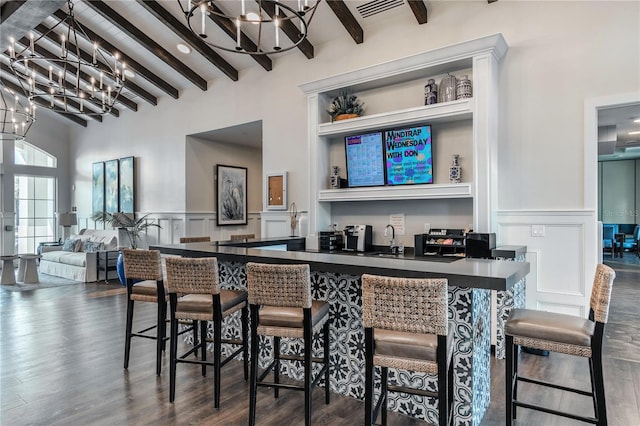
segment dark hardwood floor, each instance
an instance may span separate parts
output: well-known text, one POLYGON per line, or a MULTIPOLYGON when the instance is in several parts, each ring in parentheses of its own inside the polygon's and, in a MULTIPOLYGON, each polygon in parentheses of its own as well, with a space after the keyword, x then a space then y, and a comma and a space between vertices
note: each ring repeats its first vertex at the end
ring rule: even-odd
MULTIPOLYGON (((124 338, 125 296, 119 284, 101 282, 19 292, 0 289, 0 402, 0 425, 103 425, 182 424, 245 425, 248 419, 248 385, 243 381, 241 363, 235 361, 223 368, 221 406, 220 411, 213 409, 213 384, 211 376, 202 377, 197 366, 179 365, 176 400, 172 405, 168 400, 168 351, 164 361, 162 376, 155 377, 154 342, 141 339, 134 340, 129 371, 122 368, 124 338)), ((617 271, 610 317, 605 340, 605 375, 609 424, 627 426, 640 425, 640 268, 616 264, 617 271)), ((521 371, 588 388, 588 365, 585 360, 556 354, 546 357, 522 354, 521 371)), ((304 424, 302 393, 283 391, 277 401, 268 389, 260 389, 257 412, 259 425, 304 424)), ((332 395, 331 405, 324 405, 322 390, 316 390, 314 396, 313 425, 362 425, 364 404, 352 398, 332 395)), ((572 396, 521 385, 521 398, 583 413, 593 413, 589 398, 572 396)), ((483 421, 482 426, 504 425, 504 362, 493 360, 491 405, 483 421)), ((517 425, 577 425, 582 423, 527 410, 519 410, 517 425)), ((152 304, 141 303, 136 306, 136 323, 153 320, 155 310, 152 304)), ((425 424, 393 413, 388 423, 396 425, 425 424)))

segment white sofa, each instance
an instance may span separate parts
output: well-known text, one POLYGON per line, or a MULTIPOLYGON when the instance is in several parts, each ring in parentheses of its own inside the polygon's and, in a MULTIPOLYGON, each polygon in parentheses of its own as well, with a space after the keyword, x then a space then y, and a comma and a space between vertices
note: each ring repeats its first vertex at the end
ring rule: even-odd
MULTIPOLYGON (((97 252, 71 251, 66 251, 62 250, 62 246, 43 246, 42 249, 40 263, 40 273, 61 277, 76 281, 87 282, 92 282, 97 281, 97 252)), ((116 250, 119 246, 117 230, 104 230, 82 229, 79 235, 72 235, 70 239, 103 243, 102 250, 116 250)), ((82 250, 82 244, 80 244, 80 250, 82 250)))

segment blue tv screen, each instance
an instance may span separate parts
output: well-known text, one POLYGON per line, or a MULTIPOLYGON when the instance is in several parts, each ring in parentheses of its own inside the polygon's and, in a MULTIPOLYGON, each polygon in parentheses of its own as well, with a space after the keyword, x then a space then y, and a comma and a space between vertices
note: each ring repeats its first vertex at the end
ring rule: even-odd
POLYGON ((386 181, 386 185, 424 184, 433 183, 432 135, 430 125, 417 126, 384 130, 384 137, 386 181))
POLYGON ((382 132, 373 132, 364 134, 349 136, 345 137, 346 161, 348 187, 383 186, 385 182, 383 145, 382 140, 382 132))

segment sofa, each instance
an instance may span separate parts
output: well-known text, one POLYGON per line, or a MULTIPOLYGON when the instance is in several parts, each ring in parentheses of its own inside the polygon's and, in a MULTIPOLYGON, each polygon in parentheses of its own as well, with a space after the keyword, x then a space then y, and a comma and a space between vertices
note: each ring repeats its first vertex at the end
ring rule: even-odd
POLYGON ((633 252, 640 256, 640 251, 639 247, 640 239, 640 225, 632 224, 603 224, 603 249, 612 250, 613 245, 617 243, 616 250, 629 251, 633 252), (624 235, 623 241, 616 241, 615 235, 624 235))
POLYGON ((105 230, 83 229, 76 235, 72 235, 59 246, 42 246, 39 272, 76 281, 87 282, 97 281, 97 259, 99 251, 115 250, 119 247, 118 230, 105 230))

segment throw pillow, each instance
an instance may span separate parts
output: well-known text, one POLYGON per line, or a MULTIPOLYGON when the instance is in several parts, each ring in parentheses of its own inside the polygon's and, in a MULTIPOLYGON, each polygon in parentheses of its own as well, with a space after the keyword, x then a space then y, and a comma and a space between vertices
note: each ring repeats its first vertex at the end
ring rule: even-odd
POLYGON ((87 252, 96 252, 102 250, 103 250, 103 243, 88 240, 83 242, 83 244, 82 251, 87 252))
POLYGON ((79 240, 73 239, 66 239, 61 250, 66 251, 72 252, 76 250, 75 249, 76 245, 79 240))

